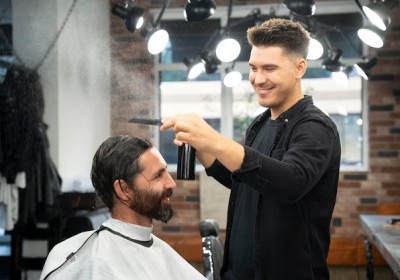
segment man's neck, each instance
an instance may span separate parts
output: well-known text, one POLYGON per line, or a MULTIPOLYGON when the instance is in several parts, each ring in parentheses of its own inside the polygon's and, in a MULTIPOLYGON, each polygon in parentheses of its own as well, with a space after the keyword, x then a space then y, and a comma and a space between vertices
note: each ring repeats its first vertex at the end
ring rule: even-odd
POLYGON ((111 216, 114 218, 126 223, 134 224, 146 227, 151 227, 152 225, 152 219, 138 214, 128 207, 124 205, 115 205, 112 211, 111 212, 111 216))

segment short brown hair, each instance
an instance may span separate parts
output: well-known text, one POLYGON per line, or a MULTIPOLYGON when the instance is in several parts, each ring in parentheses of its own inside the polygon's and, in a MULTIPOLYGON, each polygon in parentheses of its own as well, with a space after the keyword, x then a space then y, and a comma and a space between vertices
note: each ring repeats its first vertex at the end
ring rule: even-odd
POLYGON ((250 45, 258 47, 278 46, 284 48, 285 52, 301 55, 305 59, 307 58, 310 36, 308 31, 299 23, 288 19, 278 18, 272 18, 259 25, 252 27, 247 30, 247 38, 250 45))

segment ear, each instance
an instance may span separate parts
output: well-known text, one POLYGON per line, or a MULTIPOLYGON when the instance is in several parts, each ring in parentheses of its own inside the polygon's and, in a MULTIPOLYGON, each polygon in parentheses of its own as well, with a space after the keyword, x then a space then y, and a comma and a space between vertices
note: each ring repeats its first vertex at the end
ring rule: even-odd
POLYGON ((296 78, 300 79, 305 74, 307 67, 307 61, 303 58, 302 58, 298 60, 296 67, 296 78))
POLYGON ((129 189, 130 191, 128 184, 123 180, 115 180, 113 184, 114 190, 116 194, 118 199, 124 201, 129 201, 130 199, 129 193, 130 194, 129 189))

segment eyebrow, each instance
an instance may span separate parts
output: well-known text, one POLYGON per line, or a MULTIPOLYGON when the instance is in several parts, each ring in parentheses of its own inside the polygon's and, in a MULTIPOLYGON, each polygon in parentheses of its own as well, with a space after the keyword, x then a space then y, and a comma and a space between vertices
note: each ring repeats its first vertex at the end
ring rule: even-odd
MULTIPOLYGON (((278 65, 270 63, 268 64, 264 64, 260 66, 263 68, 272 68, 270 67, 274 68, 278 68, 278 65)), ((253 67, 257 67, 255 65, 249 62, 249 66, 253 67)))
POLYGON ((161 168, 157 171, 154 173, 153 173, 151 177, 154 178, 159 175, 160 175, 166 171, 167 169, 167 164, 165 167, 161 168))

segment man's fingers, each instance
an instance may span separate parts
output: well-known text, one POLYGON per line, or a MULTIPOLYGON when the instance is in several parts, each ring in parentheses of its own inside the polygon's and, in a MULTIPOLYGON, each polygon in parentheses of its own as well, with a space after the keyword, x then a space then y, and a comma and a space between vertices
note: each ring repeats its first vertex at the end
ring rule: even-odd
POLYGON ((163 131, 165 131, 171 128, 175 125, 175 121, 174 121, 173 117, 170 117, 166 118, 161 121, 162 123, 161 127, 160 125, 160 130, 163 131))

